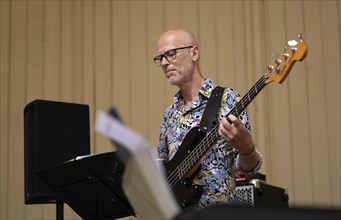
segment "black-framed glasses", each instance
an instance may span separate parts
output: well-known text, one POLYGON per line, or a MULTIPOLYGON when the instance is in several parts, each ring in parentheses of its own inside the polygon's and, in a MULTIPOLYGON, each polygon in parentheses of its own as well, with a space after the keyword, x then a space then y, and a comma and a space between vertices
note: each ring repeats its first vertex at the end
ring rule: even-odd
POLYGON ((194 47, 192 46, 184 46, 186 47, 182 47, 171 49, 162 54, 158 55, 153 58, 154 63, 158 66, 161 66, 162 60, 164 57, 169 62, 175 59, 177 54, 177 50, 185 49, 194 47))

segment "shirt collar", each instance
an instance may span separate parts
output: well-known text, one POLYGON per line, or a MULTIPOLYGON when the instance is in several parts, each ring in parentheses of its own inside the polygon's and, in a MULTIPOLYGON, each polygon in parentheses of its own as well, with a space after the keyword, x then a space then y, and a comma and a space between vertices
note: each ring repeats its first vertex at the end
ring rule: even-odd
POLYGON ((199 95, 200 94, 207 98, 207 100, 210 96, 215 86, 212 80, 210 79, 206 79, 204 83, 199 91, 199 95))
MULTIPOLYGON (((211 79, 206 79, 204 83, 199 91, 199 94, 202 95, 203 98, 208 99, 210 96, 215 86, 215 85, 211 79)), ((173 99, 173 104, 174 102, 175 106, 179 106, 183 104, 183 97, 180 91, 178 91, 175 95, 173 99)))

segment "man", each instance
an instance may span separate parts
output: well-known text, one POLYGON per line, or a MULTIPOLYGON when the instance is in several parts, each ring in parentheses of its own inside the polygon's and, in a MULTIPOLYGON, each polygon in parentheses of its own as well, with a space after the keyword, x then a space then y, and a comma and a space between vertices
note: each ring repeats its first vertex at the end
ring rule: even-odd
MULTIPOLYGON (((160 140, 158 148, 158 155, 160 159, 167 161, 171 160, 176 153, 188 131, 192 128, 199 125, 203 111, 214 87, 217 86, 209 79, 205 79, 201 73, 199 65, 200 52, 197 41, 193 35, 185 30, 168 30, 160 36, 157 45, 157 49, 158 55, 154 58, 154 62, 161 67, 168 81, 171 85, 178 86, 179 92, 175 95, 173 104, 165 110, 161 127, 160 140)), ((221 107, 215 117, 214 124, 219 123, 219 140, 208 151, 201 160, 201 169, 195 178, 194 182, 203 186, 204 190, 196 206, 201 207, 219 204, 234 204, 235 194, 235 181, 238 170, 248 176, 254 175, 259 170, 262 163, 262 156, 255 146, 250 131, 250 126, 248 120, 246 110, 238 117, 229 114, 228 121, 225 116, 236 103, 239 99, 239 94, 230 88, 225 88, 221 103, 221 107)))

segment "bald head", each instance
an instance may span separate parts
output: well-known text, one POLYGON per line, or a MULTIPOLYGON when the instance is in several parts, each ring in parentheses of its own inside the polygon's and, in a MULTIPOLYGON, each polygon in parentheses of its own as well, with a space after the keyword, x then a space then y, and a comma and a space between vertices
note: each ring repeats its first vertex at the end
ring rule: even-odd
POLYGON ((193 34, 185 30, 181 29, 175 29, 173 30, 169 30, 163 33, 159 38, 157 45, 158 52, 161 53, 165 51, 159 51, 160 48, 168 49, 172 49, 170 48, 164 48, 165 45, 171 45, 174 47, 193 46, 197 46, 197 42, 193 34))
POLYGON ((199 64, 200 52, 194 35, 187 31, 182 29, 175 29, 173 30, 169 30, 163 33, 159 38, 157 45, 157 52, 159 55, 154 58, 154 62, 157 58, 160 63, 160 65, 166 76, 170 84, 179 86, 180 90, 187 89, 195 85, 194 88, 200 88, 204 80, 203 76, 202 76, 200 71, 199 64))

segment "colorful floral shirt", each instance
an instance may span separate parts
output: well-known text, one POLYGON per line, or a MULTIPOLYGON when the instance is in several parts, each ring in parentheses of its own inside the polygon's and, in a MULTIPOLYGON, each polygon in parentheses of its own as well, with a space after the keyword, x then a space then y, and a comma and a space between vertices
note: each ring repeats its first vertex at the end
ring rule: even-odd
MULTIPOLYGON (((222 203, 235 204, 235 183, 237 171, 241 171, 245 175, 252 176, 259 170, 262 163, 262 157, 259 151, 257 151, 261 159, 255 168, 249 172, 244 171, 239 167, 238 160, 239 159, 237 150, 231 146, 225 141, 219 138, 217 141, 204 156, 201 160, 201 170, 197 175, 194 182, 203 186, 204 190, 199 202, 198 207, 218 204, 222 203)), ((203 111, 215 85, 210 78, 206 80, 199 92, 198 98, 193 101, 188 109, 184 109, 184 100, 180 92, 175 95, 173 100, 173 104, 165 110, 161 126, 161 130, 159 139, 160 141, 158 148, 158 157, 163 160, 167 161, 171 160, 177 151, 188 131, 192 128, 199 125, 203 111)), ((227 115, 230 110, 240 98, 239 94, 231 88, 225 88, 221 103, 222 108, 219 109, 218 113, 215 117, 214 126, 224 117, 227 115)), ((247 129, 251 132, 251 130, 246 111, 244 111, 239 117, 247 129)))

